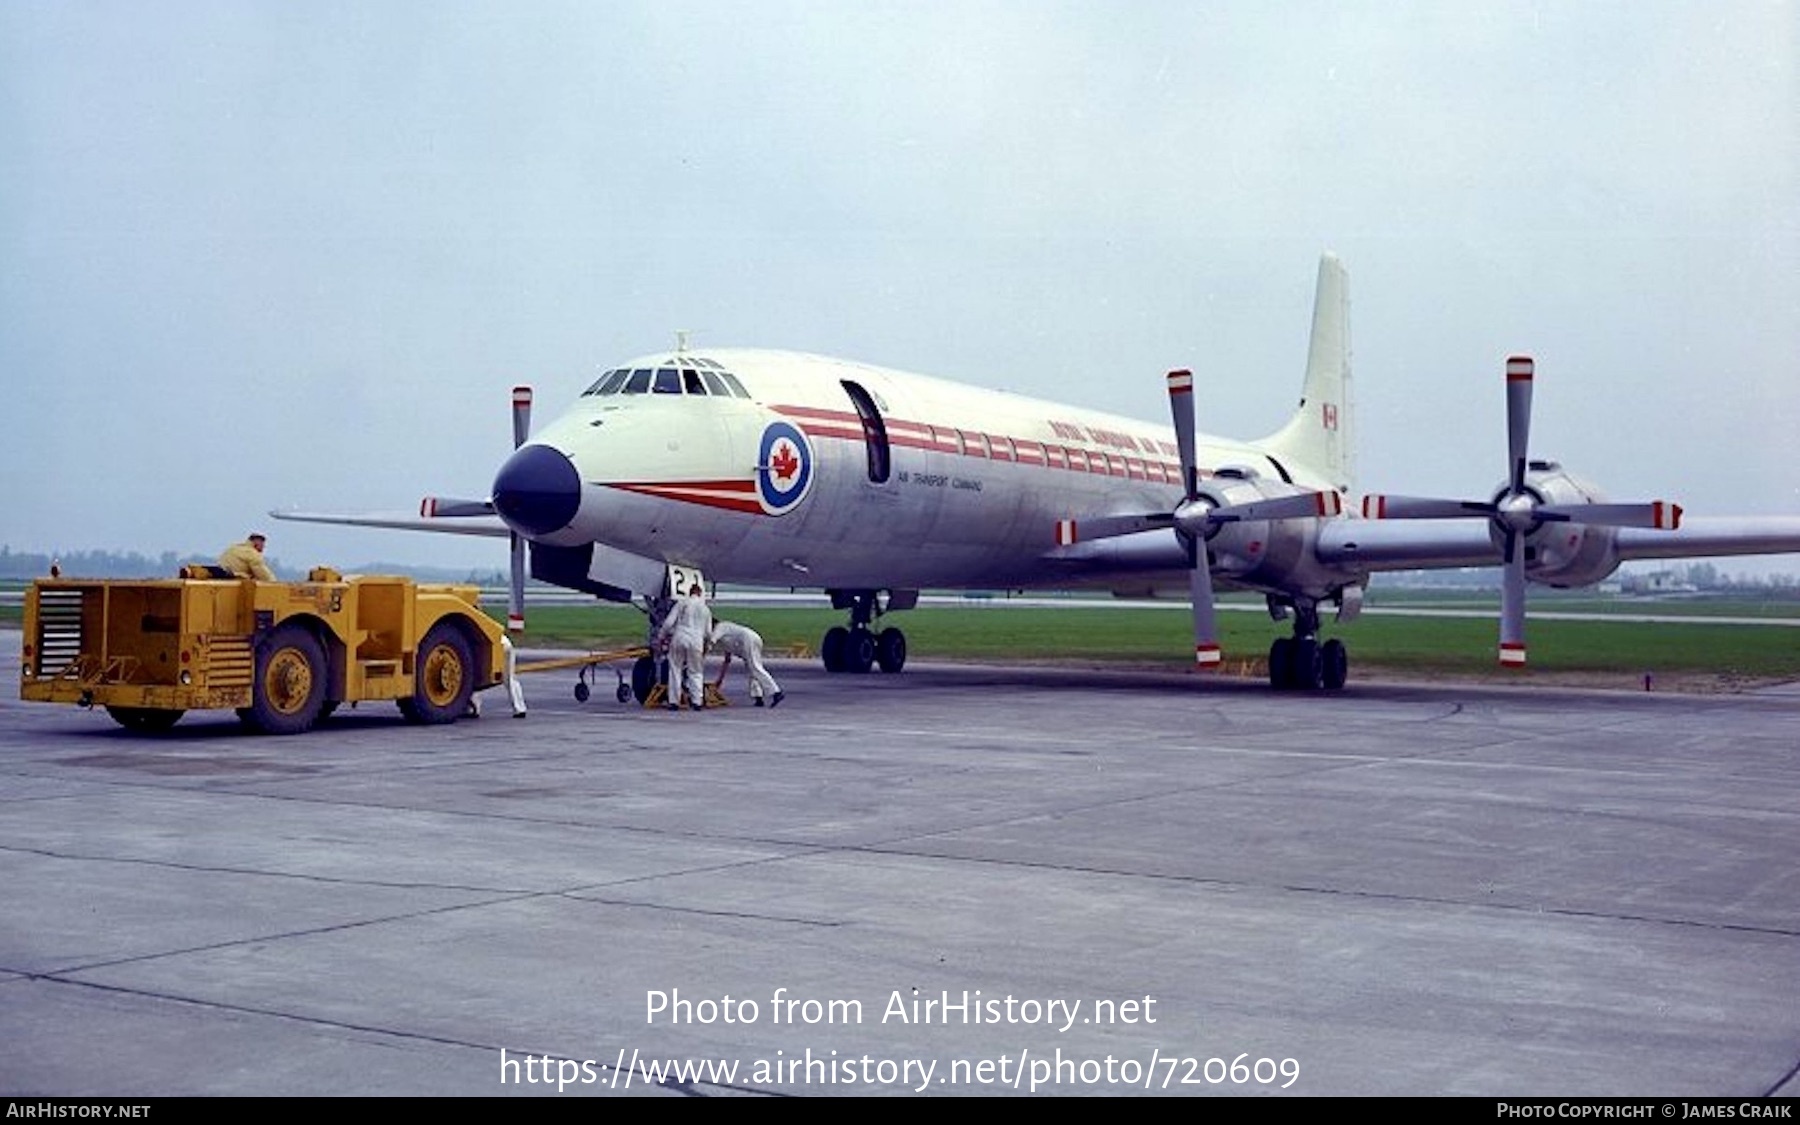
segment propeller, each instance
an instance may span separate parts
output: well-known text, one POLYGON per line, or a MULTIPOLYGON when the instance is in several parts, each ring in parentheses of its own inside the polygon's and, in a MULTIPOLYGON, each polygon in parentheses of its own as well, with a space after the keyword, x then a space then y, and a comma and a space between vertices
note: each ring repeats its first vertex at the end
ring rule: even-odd
POLYGON ((1114 537, 1159 528, 1174 528, 1188 554, 1196 664, 1203 670, 1216 669, 1222 661, 1216 626, 1213 585, 1204 541, 1220 528, 1232 522, 1332 517, 1341 513, 1341 498, 1336 491, 1306 492, 1230 505, 1217 505, 1198 491, 1199 470, 1196 461, 1196 428, 1191 371, 1175 369, 1166 376, 1182 472, 1184 498, 1172 512, 1142 513, 1059 521, 1057 532, 1058 544, 1067 546, 1079 541, 1114 537))
POLYGON ((1508 476, 1500 492, 1490 501, 1455 500, 1389 495, 1366 495, 1362 506, 1365 519, 1449 519, 1478 517, 1490 520, 1501 547, 1503 568, 1499 661, 1503 667, 1525 667, 1526 565, 1526 539, 1544 523, 1567 522, 1606 527, 1631 527, 1673 530, 1679 526, 1682 509, 1671 502, 1555 504, 1526 482, 1534 361, 1528 356, 1511 356, 1506 361, 1508 476))
MULTIPOLYGON (((525 539, 515 530, 510 533, 509 613, 507 626, 510 631, 523 631, 525 627, 524 604, 527 563, 525 539)), ((513 387, 512 402, 513 441, 515 451, 524 445, 529 435, 532 398, 532 388, 522 385, 513 387)))
MULTIPOLYGON (((515 530, 510 535, 511 560, 510 565, 508 630, 521 632, 524 628, 524 592, 526 577, 526 540, 515 530)), ((494 500, 471 500, 445 497, 427 496, 421 500, 420 513, 421 518, 452 518, 496 515, 494 500)), ((524 445, 529 435, 532 397, 532 389, 528 386, 514 386, 512 394, 512 426, 515 451, 524 445)))

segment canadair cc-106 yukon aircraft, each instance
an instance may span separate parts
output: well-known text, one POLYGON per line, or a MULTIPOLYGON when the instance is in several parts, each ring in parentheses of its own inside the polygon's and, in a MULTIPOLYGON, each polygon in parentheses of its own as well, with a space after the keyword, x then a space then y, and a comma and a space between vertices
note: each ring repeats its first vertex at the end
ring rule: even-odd
POLYGON ((1670 502, 1610 503, 1578 476, 1527 455, 1533 361, 1519 356, 1506 360, 1507 459, 1504 479, 1486 500, 1365 496, 1360 518, 1346 507, 1352 489, 1347 277, 1330 254, 1320 265, 1310 347, 1299 406, 1281 429, 1258 442, 1235 442, 1196 433, 1193 375, 1177 370, 1167 376, 1173 428, 845 361, 778 351, 682 348, 608 369, 566 412, 529 439, 530 388, 514 389, 514 452, 498 471, 488 501, 427 497, 417 518, 286 512, 280 518, 512 537, 511 625, 522 628, 525 571, 540 581, 647 608, 654 623, 697 573, 735 584, 823 588, 848 620, 823 636, 822 662, 832 672, 900 671, 908 649, 901 629, 879 626, 884 615, 915 606, 920 589, 1101 589, 1140 594, 1187 585, 1198 666, 1219 665, 1214 589, 1259 591, 1292 632, 1270 645, 1268 674, 1275 688, 1336 689, 1345 683, 1349 660, 1342 640, 1319 640, 1322 609, 1351 620, 1374 570, 1500 565, 1504 573, 1499 655, 1501 664, 1523 666, 1526 582, 1576 587, 1599 581, 1627 559, 1800 551, 1800 518, 1683 520, 1670 502))

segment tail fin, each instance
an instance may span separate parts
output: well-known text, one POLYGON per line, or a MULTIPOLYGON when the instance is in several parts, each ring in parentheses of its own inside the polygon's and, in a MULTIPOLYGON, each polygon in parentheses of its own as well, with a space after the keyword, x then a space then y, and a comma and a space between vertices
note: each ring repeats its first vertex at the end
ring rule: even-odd
POLYGON ((1348 276, 1340 260, 1328 252, 1320 260, 1308 360, 1299 406, 1286 424, 1260 443, 1283 463, 1296 463, 1326 476, 1332 485, 1347 495, 1354 487, 1348 276))

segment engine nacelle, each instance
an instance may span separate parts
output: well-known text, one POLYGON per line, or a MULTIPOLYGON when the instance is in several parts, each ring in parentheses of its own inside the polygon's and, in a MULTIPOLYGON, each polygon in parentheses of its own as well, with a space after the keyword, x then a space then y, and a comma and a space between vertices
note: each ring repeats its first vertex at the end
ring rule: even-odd
MULTIPOLYGON (((1332 575, 1318 566, 1315 548, 1319 523, 1316 519, 1240 520, 1214 527, 1205 542, 1217 576, 1232 584, 1255 588, 1263 586, 1299 591, 1323 598, 1333 588, 1332 575)), ((1233 506, 1311 492, 1248 468, 1225 468, 1200 482, 1198 503, 1214 508, 1233 506)))
MULTIPOLYGON (((1597 583, 1618 568, 1615 528, 1569 521, 1545 520, 1526 534, 1526 572, 1529 580, 1560 588, 1580 587, 1597 583)), ((1525 477, 1525 488, 1539 503, 1571 507, 1602 502, 1606 498, 1598 488, 1550 461, 1531 461, 1525 477)), ((1498 527, 1490 530, 1497 549, 1503 549, 1503 540, 1498 527)), ((1496 492, 1496 498, 1504 495, 1507 487, 1504 481, 1496 492)))

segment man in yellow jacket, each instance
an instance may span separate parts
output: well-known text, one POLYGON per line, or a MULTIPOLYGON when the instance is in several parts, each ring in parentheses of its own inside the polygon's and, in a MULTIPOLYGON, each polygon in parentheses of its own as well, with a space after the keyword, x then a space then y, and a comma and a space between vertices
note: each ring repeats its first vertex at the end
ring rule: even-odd
POLYGON ((266 541, 264 534, 252 532, 245 541, 228 547, 220 556, 219 565, 238 577, 249 577, 264 581, 275 581, 276 577, 262 557, 266 541))

